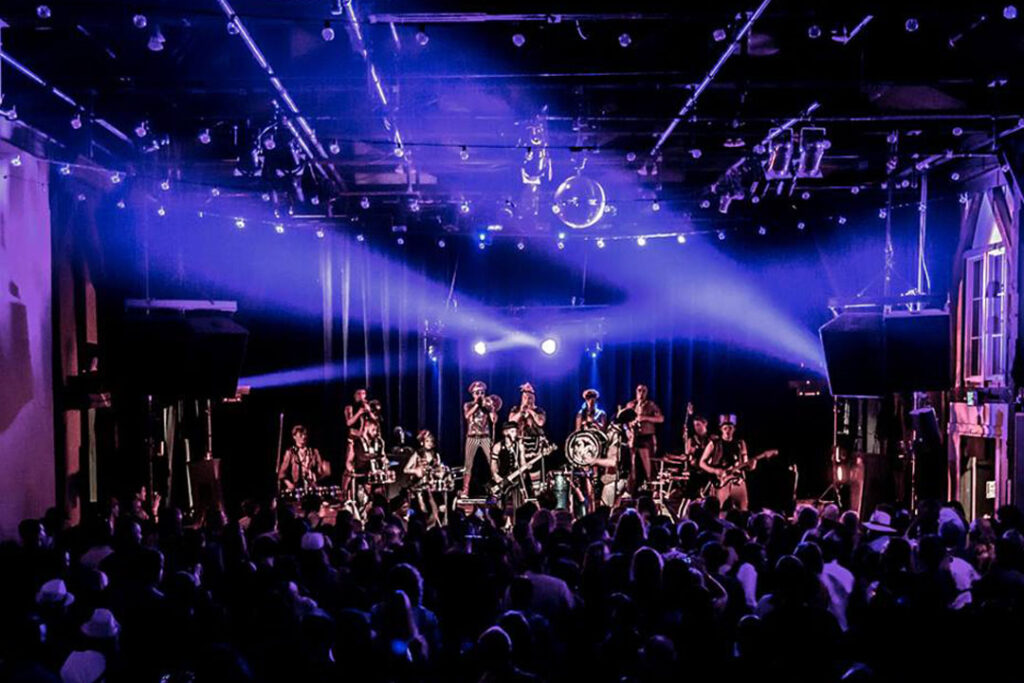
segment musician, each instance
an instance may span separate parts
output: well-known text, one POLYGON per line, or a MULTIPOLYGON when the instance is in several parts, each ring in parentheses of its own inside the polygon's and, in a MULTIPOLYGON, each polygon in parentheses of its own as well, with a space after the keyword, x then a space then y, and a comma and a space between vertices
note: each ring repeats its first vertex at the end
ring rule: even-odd
POLYGON ((317 449, 308 446, 308 433, 305 427, 301 425, 295 425, 291 432, 294 444, 284 452, 277 474, 278 481, 282 490, 290 491, 299 488, 313 488, 322 480, 330 476, 331 470, 329 462, 322 457, 317 449))
POLYGON ((614 507, 616 499, 626 491, 630 477, 631 454, 626 445, 626 438, 623 425, 615 424, 609 430, 609 444, 603 458, 595 459, 592 464, 599 469, 597 482, 600 493, 600 503, 608 507, 614 507))
MULTIPOLYGON (((625 410, 633 410, 636 416, 631 426, 631 441, 634 463, 639 460, 646 481, 650 481, 652 477, 652 460, 657 450, 656 425, 664 423, 664 417, 659 407, 648 398, 648 389, 646 385, 641 384, 636 387, 634 399, 625 406, 625 410)), ((634 475, 632 485, 637 485, 635 475, 638 469, 635 465, 630 469, 634 475)))
POLYGON ((523 444, 524 455, 528 456, 537 452, 539 448, 541 439, 544 435, 544 426, 546 422, 546 414, 544 410, 536 405, 536 396, 535 391, 531 383, 527 382, 520 386, 521 396, 521 402, 510 410, 509 421, 516 423, 518 435, 523 444))
MULTIPOLYGON (((720 438, 710 441, 705 447, 699 463, 700 468, 714 477, 720 483, 726 480, 741 467, 756 467, 756 461, 747 466, 749 458, 746 443, 742 440, 735 438, 736 415, 722 415, 719 420, 720 438)), ((723 510, 727 502, 731 501, 733 505, 742 510, 748 509, 748 495, 746 482, 742 475, 717 489, 716 496, 723 510)))
POLYGON ((408 460, 403 470, 410 478, 410 487, 413 493, 413 497, 421 511, 428 516, 428 527, 439 523, 439 507, 436 500, 437 494, 423 488, 424 481, 432 470, 440 465, 440 458, 436 450, 436 441, 432 433, 425 429, 419 432, 417 436, 419 447, 408 460))
POLYGON ((368 424, 377 423, 378 438, 382 427, 379 401, 369 401, 366 388, 361 388, 354 391, 353 404, 345 406, 344 411, 348 434, 345 467, 342 483, 343 490, 349 491, 352 477, 355 471, 355 463, 357 446, 361 440, 368 424))
POLYGON ((379 471, 389 469, 389 464, 384 441, 380 434, 380 426, 378 421, 368 420, 363 424, 362 435, 353 444, 353 474, 365 476, 371 471, 379 471))
POLYGON ((590 388, 584 391, 583 394, 584 403, 576 415, 575 424, 576 432, 585 428, 603 430, 606 428, 608 419, 607 414, 604 410, 597 406, 597 401, 600 396, 598 390, 590 388))
MULTIPOLYGON (((523 466, 528 459, 523 440, 519 431, 519 424, 510 420, 503 425, 501 440, 493 447, 491 457, 492 482, 498 483, 523 466)), ((528 498, 534 497, 532 482, 528 471, 520 473, 514 480, 517 487, 528 498)))
POLYGON ((468 390, 473 399, 464 404, 463 411, 466 424, 466 438, 464 450, 464 470, 461 497, 468 497, 470 488, 473 466, 478 452, 482 451, 494 476, 496 472, 491 461, 491 453, 493 446, 493 435, 498 409, 495 398, 486 397, 487 385, 483 382, 478 380, 471 383, 468 390))

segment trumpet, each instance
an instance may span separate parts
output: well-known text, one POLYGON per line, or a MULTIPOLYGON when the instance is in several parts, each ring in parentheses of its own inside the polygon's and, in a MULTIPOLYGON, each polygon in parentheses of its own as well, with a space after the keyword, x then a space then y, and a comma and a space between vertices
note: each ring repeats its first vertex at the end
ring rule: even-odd
POLYGON ((478 400, 478 404, 487 412, 500 412, 502 405, 502 399, 496 395, 490 395, 478 400))
POLYGON ((364 408, 375 421, 380 421, 382 406, 380 401, 375 398, 364 403, 364 408))

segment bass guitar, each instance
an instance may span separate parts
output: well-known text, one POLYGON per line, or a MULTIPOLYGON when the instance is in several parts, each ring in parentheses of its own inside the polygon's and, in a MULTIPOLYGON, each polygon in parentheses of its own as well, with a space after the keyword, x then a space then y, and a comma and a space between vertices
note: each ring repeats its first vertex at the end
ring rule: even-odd
POLYGON ((708 482, 701 490, 701 496, 707 496, 712 495, 718 490, 728 485, 738 483, 745 480, 746 473, 754 467, 759 461, 769 459, 776 457, 780 452, 776 449, 767 450, 747 460, 728 469, 722 474, 708 482))

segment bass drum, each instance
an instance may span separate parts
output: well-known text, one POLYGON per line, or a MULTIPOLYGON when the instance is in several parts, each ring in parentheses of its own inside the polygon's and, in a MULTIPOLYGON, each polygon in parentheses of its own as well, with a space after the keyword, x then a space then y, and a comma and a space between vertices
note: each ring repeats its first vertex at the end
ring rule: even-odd
POLYGON ((607 437, 603 432, 593 429, 584 429, 571 434, 566 441, 565 454, 566 459, 571 466, 579 468, 589 467, 597 460, 603 458, 607 445, 607 437))

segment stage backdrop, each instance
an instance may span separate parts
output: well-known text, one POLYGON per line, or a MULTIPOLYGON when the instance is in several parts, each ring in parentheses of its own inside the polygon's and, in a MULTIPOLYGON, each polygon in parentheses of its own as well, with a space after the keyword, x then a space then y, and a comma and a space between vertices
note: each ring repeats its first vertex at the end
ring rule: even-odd
POLYGON ((0 140, 0 538, 14 538, 20 519, 41 515, 55 502, 51 332, 51 270, 49 193, 47 164, 23 153, 18 167, 11 163, 18 151, 0 140))

